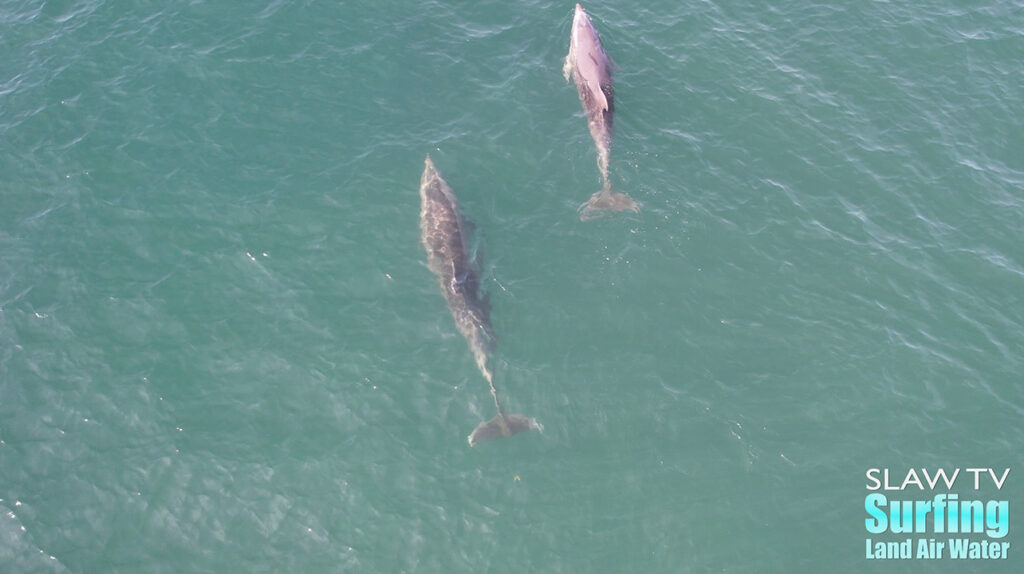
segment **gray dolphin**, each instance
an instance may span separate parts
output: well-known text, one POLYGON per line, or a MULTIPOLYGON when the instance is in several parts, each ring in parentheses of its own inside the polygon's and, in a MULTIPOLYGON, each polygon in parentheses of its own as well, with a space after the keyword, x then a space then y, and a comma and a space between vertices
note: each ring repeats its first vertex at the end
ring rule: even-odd
POLYGON ((612 191, 608 171, 610 153, 613 136, 614 93, 612 77, 613 62, 604 50, 597 31, 581 5, 577 2, 572 26, 570 48, 563 67, 563 72, 567 82, 571 76, 577 88, 580 101, 587 117, 589 129, 598 151, 597 160, 604 186, 579 208, 581 220, 585 221, 597 218, 612 212, 627 210, 639 212, 639 204, 627 195, 612 191))
POLYGON ((533 419, 520 414, 506 414, 499 401, 490 359, 496 345, 496 338, 489 320, 489 298, 480 296, 480 274, 478 262, 473 256, 468 231, 471 226, 460 214, 455 193, 439 173, 428 154, 425 160, 425 166, 420 185, 421 211, 420 221, 422 242, 427 252, 428 266, 438 277, 441 289, 458 329, 468 342, 478 367, 488 382, 498 414, 494 419, 480 423, 467 439, 471 447, 485 440, 510 436, 530 429, 543 430, 542 426, 533 419))

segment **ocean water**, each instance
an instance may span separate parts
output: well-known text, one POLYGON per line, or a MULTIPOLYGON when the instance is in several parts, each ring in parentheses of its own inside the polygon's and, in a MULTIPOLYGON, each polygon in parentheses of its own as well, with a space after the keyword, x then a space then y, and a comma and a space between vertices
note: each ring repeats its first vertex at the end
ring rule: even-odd
MULTIPOLYGON (((644 204, 642 212, 580 223, 575 208, 601 186, 594 151, 575 89, 562 78, 573 2, 146 2, 8 0, 0 4, 0 572, 809 572, 1019 572, 1024 562, 1018 515, 1024 492, 1024 3, 1012 2, 592 2, 585 4, 617 66, 612 183, 644 204), (870 561, 866 559, 866 470, 889 467, 897 484, 909 468, 1011 468, 1002 489, 959 478, 960 498, 1009 501, 1008 559, 870 561), (510 410, 536 417, 546 429, 469 449, 465 435, 494 413, 490 395, 427 267, 419 238, 419 175, 430 152, 476 227, 498 343, 496 381, 510 410)), ((932 498, 912 486, 902 498, 932 498)))

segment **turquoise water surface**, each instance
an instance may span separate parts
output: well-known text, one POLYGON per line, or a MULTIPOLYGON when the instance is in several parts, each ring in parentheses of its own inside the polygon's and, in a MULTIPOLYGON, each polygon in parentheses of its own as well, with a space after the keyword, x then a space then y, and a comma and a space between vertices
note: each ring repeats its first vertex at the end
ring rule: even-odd
MULTIPOLYGON (((1022 2, 593 2, 586 5, 617 67, 612 183, 644 204, 642 212, 580 223, 575 209, 602 185, 576 88, 561 77, 572 18, 572 2, 143 2, 11 0, 0 3, 0 572, 730 572, 1019 572, 1024 562, 1017 514, 1024 497, 1024 8, 1022 2), (864 540, 901 541, 906 535, 865 531, 866 470, 888 467, 900 483, 908 468, 1011 468, 1002 489, 960 476, 960 498, 1009 501, 1008 559, 868 561, 864 540), (497 336, 496 381, 510 410, 536 417, 546 429, 469 449, 465 435, 494 412, 490 394, 438 291, 419 239, 419 178, 429 152, 474 222, 497 336)), ((913 488, 892 498, 931 500, 934 493, 913 488)))

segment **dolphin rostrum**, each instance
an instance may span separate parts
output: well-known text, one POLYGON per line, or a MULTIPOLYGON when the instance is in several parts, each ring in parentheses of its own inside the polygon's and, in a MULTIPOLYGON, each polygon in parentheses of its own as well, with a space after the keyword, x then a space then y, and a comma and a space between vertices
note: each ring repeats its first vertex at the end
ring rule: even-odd
POLYGON ((530 429, 543 430, 542 426, 533 419, 520 414, 506 414, 499 401, 490 358, 496 344, 496 338, 489 320, 489 298, 480 296, 480 273, 477 261, 472 255, 472 248, 468 235, 469 224, 461 215, 454 192, 437 170, 428 154, 420 186, 421 208, 421 238, 428 257, 428 266, 438 277, 441 289, 458 329, 468 342, 478 367, 489 384, 498 415, 489 421, 481 422, 468 437, 470 447, 485 440, 510 436, 530 429))
POLYGON ((577 2, 572 25, 570 47, 563 69, 566 80, 571 76, 577 88, 580 101, 587 117, 589 129, 598 151, 597 161, 604 187, 578 208, 581 220, 585 221, 598 218, 608 213, 626 210, 640 212, 638 203, 625 194, 612 191, 608 171, 610 152, 613 136, 614 92, 612 77, 613 62, 604 50, 597 31, 581 5, 577 2))

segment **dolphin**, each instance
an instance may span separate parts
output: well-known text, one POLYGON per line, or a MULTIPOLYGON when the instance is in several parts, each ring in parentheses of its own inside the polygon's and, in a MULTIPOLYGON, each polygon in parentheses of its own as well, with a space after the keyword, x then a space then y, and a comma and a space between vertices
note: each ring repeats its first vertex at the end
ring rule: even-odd
POLYGON ((472 224, 465 220, 459 211, 457 199, 452 189, 443 178, 428 155, 425 160, 425 166, 420 185, 421 211, 420 217, 421 239, 427 254, 429 268, 438 278, 442 292, 458 329, 467 341, 478 367, 489 385, 498 414, 494 419, 480 423, 467 439, 471 447, 482 441, 510 436, 526 430, 544 430, 535 419, 519 414, 506 414, 500 403, 495 385, 491 357, 496 345, 496 337, 489 320, 490 307, 488 296, 480 296, 480 273, 478 259, 473 257, 469 233, 472 224))
POLYGON ((567 82, 571 76, 577 88, 580 101, 588 120, 589 129, 598 151, 597 161, 604 187, 578 208, 581 220, 585 221, 598 218, 609 213, 626 210, 639 212, 639 204, 627 195, 612 191, 608 171, 610 153, 613 136, 614 93, 612 77, 613 62, 604 49, 596 29, 581 5, 577 2, 572 25, 570 48, 563 67, 563 73, 567 82))

